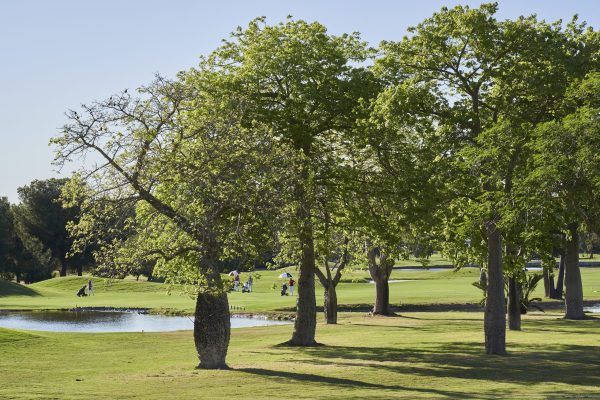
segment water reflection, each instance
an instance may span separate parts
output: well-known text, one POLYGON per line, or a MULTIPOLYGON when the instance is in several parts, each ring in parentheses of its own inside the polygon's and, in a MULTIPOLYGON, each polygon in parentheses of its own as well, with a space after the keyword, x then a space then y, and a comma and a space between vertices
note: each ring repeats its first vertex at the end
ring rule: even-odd
POLYGON ((593 306, 584 308, 584 311, 594 313, 600 313, 600 304, 598 304, 593 306))
MULTIPOLYGON (((143 314, 132 312, 122 312, 80 311, 76 312, 62 311, 44 311, 42 312, 8 312, 0 313, 0 327, 18 329, 63 332, 157 332, 183 330, 193 330, 193 317, 181 316, 170 316, 143 314)), ((232 328, 263 326, 287 324, 290 322, 243 317, 231 317, 232 328)))

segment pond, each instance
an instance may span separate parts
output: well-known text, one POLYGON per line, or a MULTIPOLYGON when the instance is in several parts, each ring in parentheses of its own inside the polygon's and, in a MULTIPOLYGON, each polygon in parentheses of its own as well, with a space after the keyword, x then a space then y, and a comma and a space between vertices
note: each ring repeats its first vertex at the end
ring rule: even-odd
POLYGON ((594 313, 600 313, 600 304, 596 304, 596 305, 590 307, 586 307, 585 306, 584 311, 594 313))
MULTIPOLYGON (((135 312, 113 311, 38 311, 34 312, 0 312, 0 327, 6 328, 32 330, 62 332, 161 332, 193 329, 193 317, 181 316, 170 316, 147 314, 135 312)), ((260 318, 241 317, 233 316, 231 322, 232 328, 264 326, 290 324, 286 321, 277 321, 260 318)))
POLYGON ((427 268, 423 267, 419 268, 402 268, 404 267, 395 269, 395 272, 432 272, 449 271, 453 269, 450 267, 435 267, 427 268))

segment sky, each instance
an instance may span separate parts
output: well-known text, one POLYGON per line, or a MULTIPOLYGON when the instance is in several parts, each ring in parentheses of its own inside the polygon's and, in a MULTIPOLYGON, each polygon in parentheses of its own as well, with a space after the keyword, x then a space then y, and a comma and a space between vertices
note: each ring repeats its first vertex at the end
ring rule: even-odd
MULTIPOLYGON (((173 78, 177 72, 197 65, 200 56, 211 52, 238 26, 244 26, 255 17, 266 16, 269 24, 276 24, 292 14, 294 18, 322 22, 332 34, 357 31, 373 46, 384 40, 400 40, 409 26, 414 26, 442 7, 465 3, 476 8, 482 1, 386 0, 265 0, 211 1, 101 0, 91 1, 69 0, 0 0, 0 196, 7 196, 11 202, 18 202, 17 188, 34 180, 67 175, 77 164, 59 174, 52 164, 53 150, 48 144, 50 138, 58 135, 60 127, 66 122, 65 112, 82 104, 105 98, 126 88, 131 89, 150 82, 156 73, 173 78)), ((600 25, 600 2, 593 0, 500 0, 498 18, 506 19, 534 13, 547 21, 568 20, 576 13, 597 30, 600 25)))

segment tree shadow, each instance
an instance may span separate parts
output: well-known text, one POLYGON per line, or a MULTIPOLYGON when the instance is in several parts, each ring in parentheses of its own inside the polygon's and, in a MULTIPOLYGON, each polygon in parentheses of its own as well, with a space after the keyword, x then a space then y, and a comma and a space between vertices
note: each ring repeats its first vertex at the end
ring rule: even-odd
POLYGON ((14 282, 4 281, 6 280, 0 280, 0 297, 17 296, 39 296, 40 294, 36 291, 25 286, 14 282))
POLYGON ((388 370, 400 374, 412 374, 440 378, 452 378, 470 380, 491 379, 495 381, 525 385, 544 382, 555 382, 581 386, 600 386, 600 347, 575 345, 541 345, 513 346, 512 353, 506 356, 491 356, 484 353, 482 343, 472 342, 455 342, 440 344, 433 348, 423 349, 406 349, 389 347, 333 346, 300 349, 303 353, 310 357, 306 362, 318 365, 337 365, 369 367, 388 370))
POLYGON ((413 391, 431 394, 435 394, 450 397, 462 397, 464 394, 456 392, 447 391, 430 388, 425 389, 421 388, 414 388, 397 385, 389 385, 367 382, 351 379, 326 376, 313 374, 258 368, 240 368, 235 371, 251 374, 263 376, 281 378, 307 383, 327 384, 337 386, 355 388, 401 391, 413 391))

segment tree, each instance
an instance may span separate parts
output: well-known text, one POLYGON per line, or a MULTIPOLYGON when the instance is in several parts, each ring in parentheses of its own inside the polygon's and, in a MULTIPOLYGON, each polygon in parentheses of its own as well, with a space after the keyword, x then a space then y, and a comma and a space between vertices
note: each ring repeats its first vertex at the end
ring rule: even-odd
POLYGON ((55 264, 59 267, 61 277, 66 275, 69 266, 76 268, 78 275, 82 275, 83 264, 90 260, 82 255, 70 255, 72 240, 67 230, 67 225, 71 222, 77 223, 79 209, 75 204, 68 208, 63 208, 60 199, 62 188, 67 180, 53 178, 46 180, 35 180, 28 185, 18 189, 20 204, 14 207, 15 224, 19 227, 19 236, 22 242, 40 242, 35 247, 41 246, 49 251, 55 264))
MULTIPOLYGON (((10 204, 6 197, 1 197, 0 200, 0 275, 5 279, 11 279, 14 271, 14 257, 15 237, 13 219, 10 204)), ((17 281, 20 281, 20 276, 17 275, 17 281)))
POLYGON ((239 253, 241 248, 246 253, 259 253, 272 236, 267 222, 276 223, 273 208, 276 204, 272 187, 285 187, 285 183, 272 178, 272 172, 284 164, 289 155, 264 130, 243 128, 240 122, 245 99, 216 95, 208 89, 215 87, 220 75, 200 74, 196 72, 182 73, 177 81, 170 81, 159 77, 150 85, 140 88, 136 97, 126 91, 105 100, 82 106, 82 111, 68 111, 69 123, 64 126, 62 135, 52 140, 56 150, 56 160, 60 165, 71 159, 93 154, 103 161, 99 164, 82 170, 67 192, 67 198, 81 202, 81 179, 87 183, 82 207, 83 217, 73 229, 77 237, 84 238, 97 232, 96 221, 103 223, 123 214, 123 208, 134 207, 136 212, 126 217, 125 226, 135 234, 105 242, 98 255, 103 264, 111 264, 117 268, 133 259, 156 263, 155 271, 169 282, 193 285, 196 298, 194 337, 201 368, 216 369, 227 368, 226 358, 230 335, 230 315, 227 297, 228 285, 221 278, 219 267, 221 261, 239 253))
POLYGON ((535 141, 532 145, 536 151, 533 161, 534 168, 528 183, 536 187, 537 194, 535 198, 544 208, 544 221, 563 232, 566 239, 564 265, 566 319, 585 319, 583 308, 583 293, 579 263, 579 236, 582 225, 586 225, 589 230, 597 232, 600 225, 600 183, 598 179, 600 167, 596 154, 600 148, 600 125, 597 117, 600 110, 600 101, 597 94, 600 89, 600 72, 591 72, 585 79, 573 81, 564 105, 565 114, 560 120, 548 122, 538 127, 535 141))
POLYGON ((263 17, 250 22, 246 29, 239 28, 225 44, 211 55, 202 68, 224 75, 219 88, 225 95, 245 99, 243 125, 248 128, 262 126, 270 130, 274 139, 293 148, 296 154, 294 166, 289 168, 296 173, 287 210, 287 219, 280 237, 294 243, 295 249, 293 258, 299 261, 298 295, 294 332, 288 344, 304 346, 315 345, 316 311, 314 275, 316 266, 315 258, 314 227, 316 196, 322 186, 334 187, 336 177, 328 175, 324 160, 333 143, 343 140, 352 129, 358 116, 354 114, 361 99, 371 96, 368 71, 355 65, 367 57, 365 45, 356 34, 336 36, 329 35, 322 24, 290 20, 274 26, 267 26, 263 17))
POLYGON ((324 247, 319 253, 321 254, 320 260, 322 263, 322 270, 317 265, 315 272, 324 290, 324 315, 326 324, 337 324, 337 293, 336 288, 342 276, 343 271, 350 261, 350 255, 347 247, 349 241, 348 237, 334 236, 328 244, 333 244, 335 239, 342 239, 342 243, 334 244, 334 249, 342 249, 342 253, 337 255, 330 251, 328 247, 324 247))
POLYGON ((385 70, 376 65, 373 71, 382 89, 369 106, 369 118, 361 122, 352 158, 351 177, 346 181, 351 185, 345 197, 354 201, 351 207, 354 214, 351 219, 358 230, 362 232, 365 239, 364 249, 368 268, 375 287, 375 298, 373 314, 389 315, 389 278, 393 268, 395 259, 406 258, 416 252, 412 243, 420 242, 417 247, 429 246, 435 235, 435 227, 441 223, 432 212, 443 197, 437 195, 439 184, 436 171, 440 164, 435 162, 437 154, 434 139, 435 134, 435 119, 429 114, 420 115, 410 108, 419 103, 429 103, 435 100, 426 87, 402 83, 397 85, 392 82, 385 70))
MULTIPOLYGON (((407 113, 423 116, 434 116, 437 134, 438 162, 444 165, 439 181, 445 185, 437 194, 446 197, 441 217, 447 222, 458 222, 457 226, 445 225, 446 233, 453 238, 447 242, 456 244, 454 252, 468 252, 463 240, 457 233, 466 217, 478 229, 470 231, 484 240, 483 255, 487 260, 487 290, 484 323, 486 353, 503 355, 506 351, 502 254, 504 250, 502 227, 511 223, 503 219, 513 193, 514 184, 526 159, 523 151, 530 138, 530 132, 538 123, 551 119, 556 94, 565 90, 565 71, 575 71, 577 62, 573 57, 581 46, 562 31, 560 23, 550 25, 531 17, 521 17, 514 21, 498 21, 493 17, 497 10, 497 4, 483 4, 478 10, 460 6, 450 9, 445 8, 409 31, 412 35, 399 42, 382 43, 383 58, 377 62, 382 76, 401 93, 408 93, 402 103, 407 113), (428 95, 413 96, 409 94, 424 92, 428 95)), ((476 242, 472 249, 482 248, 476 242)), ((573 37, 579 27, 573 27, 573 37)))

